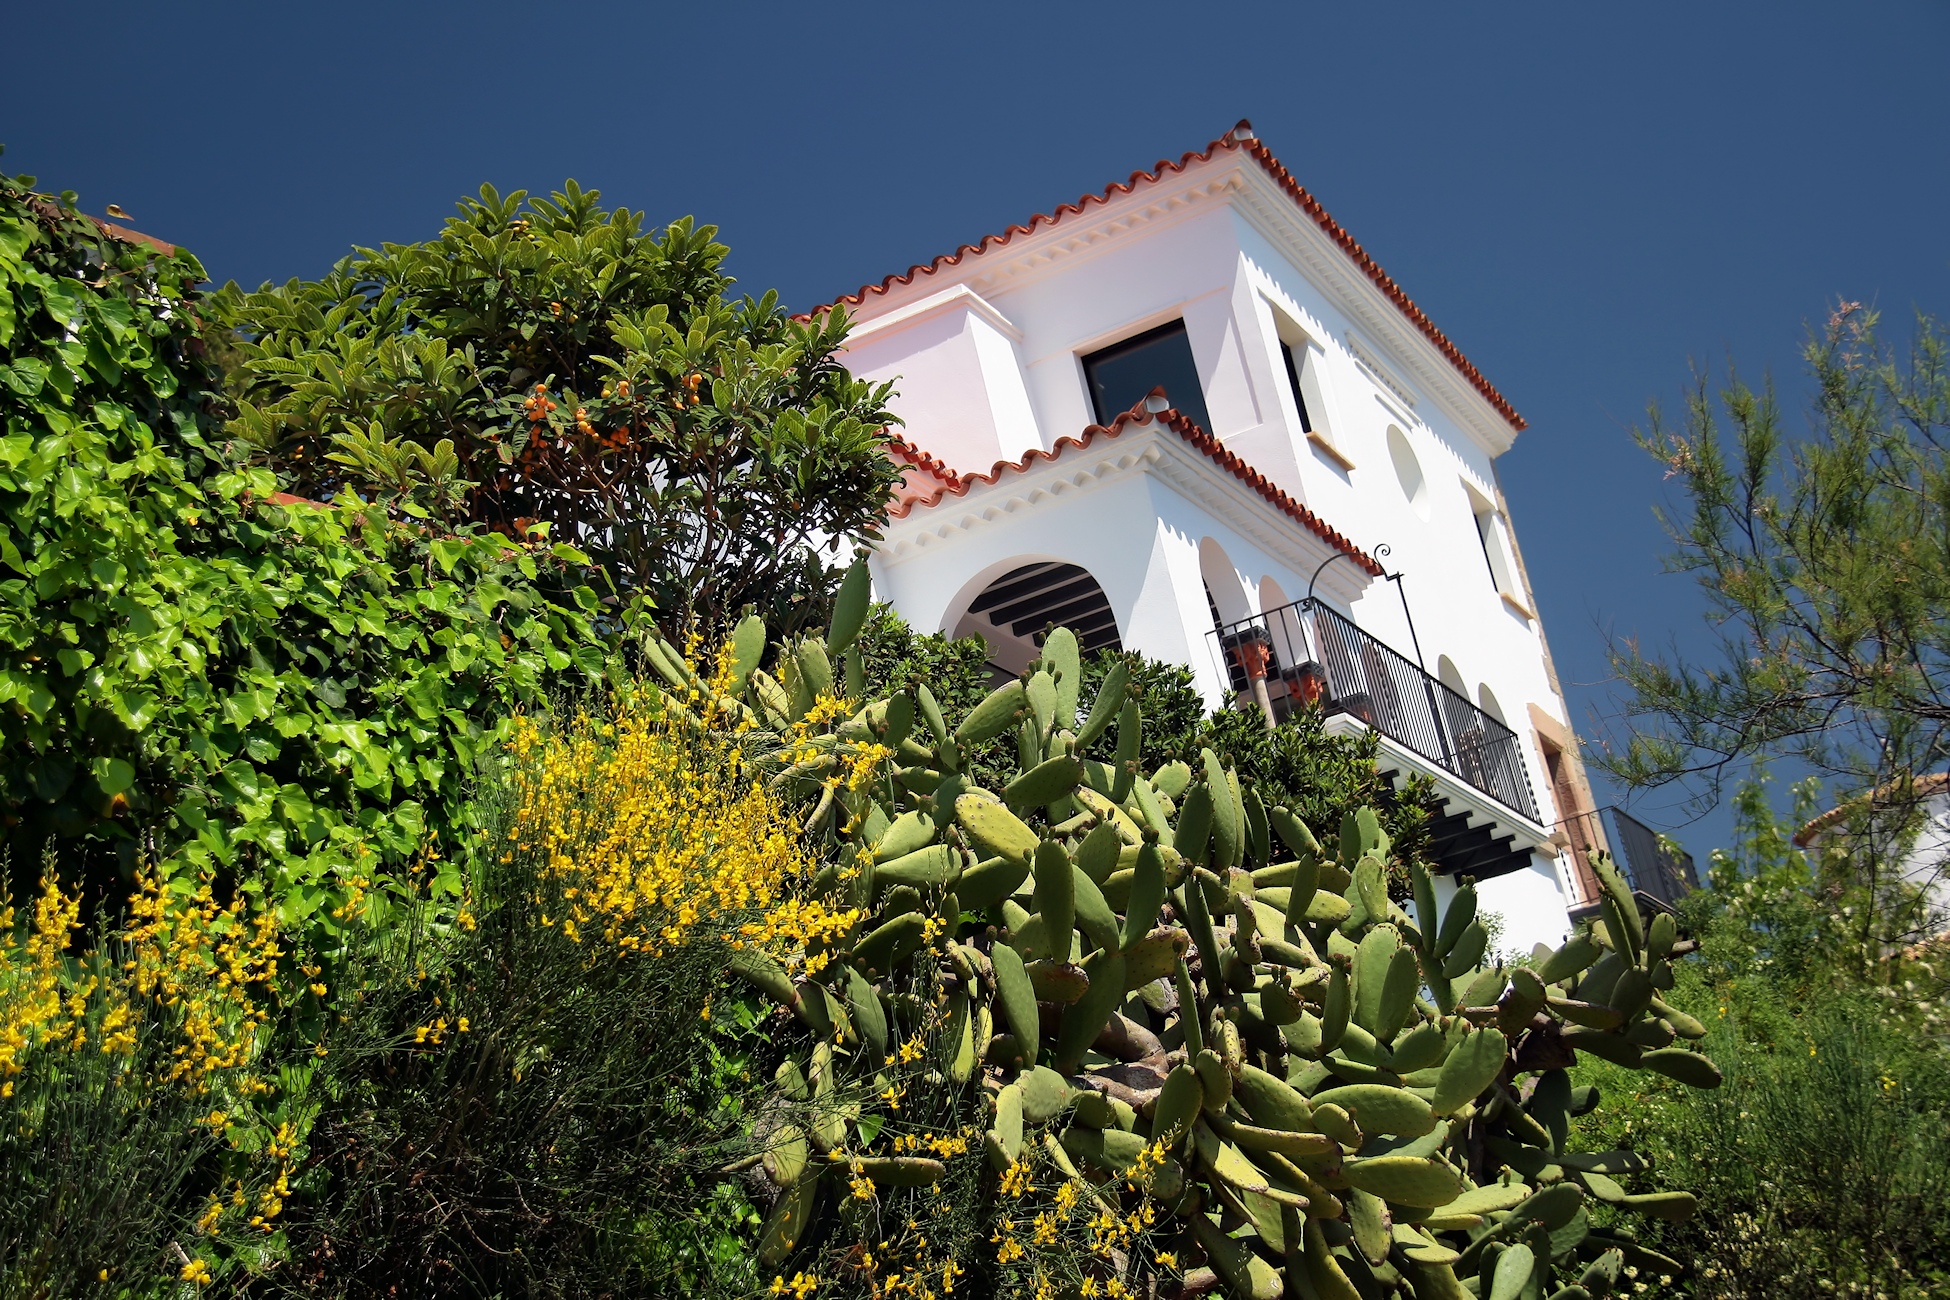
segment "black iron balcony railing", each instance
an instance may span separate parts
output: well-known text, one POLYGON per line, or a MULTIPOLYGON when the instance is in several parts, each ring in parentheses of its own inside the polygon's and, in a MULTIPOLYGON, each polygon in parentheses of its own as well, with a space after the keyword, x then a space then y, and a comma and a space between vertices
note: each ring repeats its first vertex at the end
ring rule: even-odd
POLYGON ((1591 850, 1608 850, 1632 887, 1668 905, 1699 886, 1692 856, 1662 841, 1657 832, 1613 805, 1596 811, 1577 814, 1558 823, 1568 838, 1583 904, 1597 902, 1596 882, 1585 863, 1584 855, 1591 850))
POLYGON ((1348 714, 1534 822, 1539 812, 1516 733, 1331 608, 1309 598, 1215 630, 1210 638, 1240 704, 1253 704, 1264 686, 1264 702, 1277 722, 1302 705, 1319 705, 1330 715, 1348 714))

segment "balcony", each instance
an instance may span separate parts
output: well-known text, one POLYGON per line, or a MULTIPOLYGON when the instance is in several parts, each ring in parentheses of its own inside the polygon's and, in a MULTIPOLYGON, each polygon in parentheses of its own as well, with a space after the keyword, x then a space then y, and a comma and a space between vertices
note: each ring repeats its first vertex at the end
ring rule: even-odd
POLYGON ((1535 825, 1539 811, 1516 733, 1336 611, 1308 598, 1214 630, 1210 641, 1241 705, 1262 699, 1277 723, 1297 708, 1316 704, 1330 717, 1347 715, 1535 825))
POLYGON ((1633 890, 1668 907, 1699 885, 1692 856, 1662 840, 1656 831, 1614 806, 1595 811, 1576 814, 1557 823, 1563 833, 1566 876, 1573 889, 1573 912, 1582 915, 1581 909, 1595 908, 1598 898, 1598 884, 1585 862, 1589 851, 1608 851, 1633 890))

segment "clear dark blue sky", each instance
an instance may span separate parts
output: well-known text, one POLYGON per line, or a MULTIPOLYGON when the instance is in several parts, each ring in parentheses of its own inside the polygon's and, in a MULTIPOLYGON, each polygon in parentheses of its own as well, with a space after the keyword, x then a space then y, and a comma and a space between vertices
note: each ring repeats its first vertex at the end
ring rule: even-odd
MULTIPOLYGON (((1837 295, 1876 302, 1898 324, 1918 308, 1950 315, 1950 5, 1938 0, 1854 4, 1439 5, 1434 3, 887 5, 334 4, 16 4, 0 20, 7 74, 0 81, 0 166, 79 193, 85 210, 120 203, 142 229, 193 248, 219 281, 314 276, 351 245, 425 237, 479 183, 544 190, 571 176, 660 222, 689 212, 720 226, 746 289, 776 286, 794 307, 823 301, 1208 141, 1242 116, 1531 420, 1501 469, 1572 708, 1588 734, 1612 711, 1604 650, 1608 634, 1698 643, 1700 602, 1684 578, 1660 575, 1659 473, 1627 436, 1649 399, 1676 400, 1695 360, 1793 379, 1803 329, 1837 295)), ((1680 832, 1699 851, 1724 837, 1723 813, 1680 832)), ((1670 798, 1634 804, 1655 825, 1683 823, 1670 798)))

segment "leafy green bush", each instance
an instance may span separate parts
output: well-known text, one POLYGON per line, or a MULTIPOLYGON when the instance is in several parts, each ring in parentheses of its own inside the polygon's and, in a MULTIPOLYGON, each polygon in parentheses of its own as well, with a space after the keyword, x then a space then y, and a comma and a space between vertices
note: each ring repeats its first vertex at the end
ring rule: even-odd
POLYGON ((1683 1291, 1714 1300, 1842 1295, 1913 1297, 1950 1295, 1950 1049, 1940 974, 1927 960, 1863 969, 1849 889, 1821 874, 1792 843, 1791 832, 1812 810, 1813 788, 1798 787, 1792 817, 1775 816, 1762 774, 1738 792, 1735 842, 1711 856, 1710 887, 1685 899, 1683 911, 1702 948, 1680 967, 1674 998, 1707 1011, 1705 1048, 1727 1076, 1721 1090, 1699 1095, 1589 1061, 1579 1078, 1602 1089, 1610 1105, 1584 1122, 1589 1141, 1632 1147, 1655 1162, 1665 1180, 1698 1195, 1705 1212, 1687 1223, 1650 1225, 1647 1244, 1695 1265, 1683 1291))
POLYGON ((886 454, 888 387, 853 381, 838 359, 849 323, 839 310, 806 324, 787 317, 773 293, 732 303, 715 228, 680 219, 659 233, 642 230, 642 213, 598 207, 599 193, 568 184, 548 199, 484 188, 432 240, 357 250, 322 280, 219 293, 212 308, 239 336, 230 437, 316 498, 349 486, 379 502, 520 535, 529 520, 553 522, 560 537, 591 550, 623 590, 648 596, 667 627, 721 628, 755 603, 778 633, 823 616, 833 583, 819 555, 877 539, 898 472, 886 454))
POLYGON ((972 707, 992 688, 994 672, 988 665, 988 646, 978 637, 955 639, 939 633, 928 634, 915 631, 889 604, 874 603, 857 639, 862 658, 863 680, 884 691, 907 691, 925 682, 944 708, 958 713, 972 707))
POLYGON ((451 842, 463 822, 466 772, 519 707, 542 700, 556 677, 599 673, 607 653, 586 558, 540 537, 440 532, 356 502, 325 509, 290 502, 269 470, 229 466, 214 439, 222 394, 197 337, 196 259, 110 238, 66 203, 31 193, 31 178, 0 179, 0 705, 0 787, 16 872, 32 869, 47 838, 86 840, 99 894, 121 897, 143 844, 192 870, 214 865, 272 891, 300 917, 342 898, 337 868, 370 852, 391 865, 407 861, 430 836, 451 842), (118 865, 125 879, 110 889, 101 873, 118 865))
POLYGON ((1689 970, 1674 995, 1711 1010, 1705 1048, 1727 1076, 1724 1088, 1701 1096, 1600 1064, 1586 1064, 1579 1078, 1602 1089, 1609 1106, 1585 1122, 1588 1142, 1632 1147, 1655 1163, 1667 1183, 1697 1194, 1705 1211, 1689 1223, 1652 1225, 1647 1243, 1695 1266, 1686 1293, 1715 1300, 1840 1295, 1918 1297, 1950 1294, 1950 1053, 1891 1014, 1888 1002, 1870 990, 1838 984, 1811 1000, 1788 998, 1762 977, 1712 986, 1689 970))

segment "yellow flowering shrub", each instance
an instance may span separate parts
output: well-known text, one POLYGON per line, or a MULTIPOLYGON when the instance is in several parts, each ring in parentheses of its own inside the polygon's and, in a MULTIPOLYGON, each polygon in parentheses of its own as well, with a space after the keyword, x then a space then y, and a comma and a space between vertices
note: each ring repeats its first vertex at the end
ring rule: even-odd
POLYGON ((241 893, 224 905, 214 897, 212 878, 206 874, 190 889, 175 887, 154 869, 143 872, 130 904, 129 955, 124 967, 131 992, 155 1005, 173 1033, 168 1081, 183 1081, 201 1091, 218 1072, 233 1072, 235 1089, 245 1096, 264 1091, 271 1086, 251 1070, 259 1055, 273 1010, 283 999, 281 959, 287 956, 275 909, 250 905, 241 893))
POLYGON ((27 933, 16 938, 13 908, 0 909, 0 1081, 0 1096, 12 1095, 7 1083, 22 1070, 30 1050, 77 1052, 89 1047, 124 1058, 134 1054, 138 1027, 151 1027, 168 1041, 169 1063, 160 1080, 205 1092, 218 1072, 228 1073, 227 1087, 246 1096, 270 1087, 253 1073, 273 1007, 282 1000, 280 959, 286 956, 275 911, 250 907, 241 895, 226 905, 217 902, 207 875, 190 888, 171 888, 157 868, 144 869, 129 904, 129 922, 115 946, 125 954, 119 969, 94 947, 72 958, 66 954, 79 923, 80 896, 65 894, 52 872, 45 877, 27 933))
MULTIPOLYGON (((142 1233, 162 1233, 198 1250, 182 1257, 182 1280, 205 1286, 222 1237, 264 1242, 276 1232, 301 1164, 313 1112, 291 1059, 320 1048, 290 1014, 300 998, 314 1008, 325 994, 318 965, 295 955, 276 908, 246 892, 222 900, 212 876, 185 877, 153 863, 140 871, 119 923, 82 941, 82 895, 65 890, 49 869, 25 925, 16 929, 14 909, 0 906, 0 1153, 13 1169, 46 1167, 49 1158, 81 1161, 68 1175, 88 1187, 89 1209, 65 1208, 90 1230, 66 1235, 80 1255, 57 1267, 107 1279, 100 1261, 128 1254, 142 1233), (147 1187, 140 1216, 118 1203, 130 1186, 147 1187)), ((26 1198, 0 1230, 18 1235, 43 1202, 26 1198)))
MULTIPOLYGON (((602 714, 585 711, 554 727, 518 717, 512 739, 514 806, 506 853, 533 858, 548 889, 541 921, 572 939, 650 955, 666 951, 700 928, 719 933, 779 902, 788 881, 810 875, 814 865, 783 802, 772 794, 736 744, 714 743, 687 730, 652 697, 630 694, 602 714)), ((850 922, 837 921, 818 907, 789 902, 749 934, 749 942, 801 945, 850 922)))
POLYGON ((72 1031, 63 1015, 65 1004, 61 987, 61 957, 71 930, 78 926, 79 899, 67 900, 51 877, 37 902, 33 921, 23 941, 16 939, 15 909, 10 905, 0 910, 0 943, 7 945, 0 953, 0 1087, 8 1097, 13 1092, 13 1076, 20 1074, 25 1054, 51 1041, 66 1040, 72 1031))

